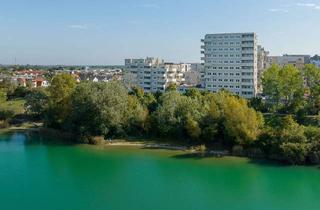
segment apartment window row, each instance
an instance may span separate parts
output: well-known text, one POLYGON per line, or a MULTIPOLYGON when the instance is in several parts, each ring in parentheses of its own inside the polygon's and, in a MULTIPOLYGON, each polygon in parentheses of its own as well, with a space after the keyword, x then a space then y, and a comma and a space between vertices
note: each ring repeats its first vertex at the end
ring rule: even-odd
POLYGON ((235 67, 231 66, 230 67, 226 66, 225 67, 219 66, 221 67, 214 66, 212 67, 206 67, 207 70, 235 70, 233 69, 239 70, 242 68, 238 66, 235 67))
POLYGON ((245 83, 253 83, 254 80, 252 79, 242 79, 242 82, 245 83))
POLYGON ((253 89, 254 87, 253 86, 243 85, 242 86, 241 85, 242 89, 253 89))
POLYGON ((214 76, 235 76, 233 75, 237 76, 240 76, 240 73, 220 73, 212 72, 214 73, 208 72, 207 75, 209 76, 213 75, 214 76))
POLYGON ((154 72, 146 71, 131 71, 132 74, 148 74, 148 75, 152 73, 153 74, 164 74, 167 72, 163 71, 152 71, 154 72))
POLYGON ((239 61, 233 61, 231 60, 232 61, 225 60, 227 61, 223 61, 219 60, 221 61, 215 60, 207 60, 207 63, 220 64, 239 64, 243 62, 239 61))
POLYGON ((239 54, 218 54, 220 55, 216 54, 212 54, 208 53, 210 54, 205 54, 206 57, 217 57, 221 58, 226 57, 230 57, 234 58, 235 57, 239 58, 242 56, 239 54))
POLYGON ((241 46, 242 43, 240 42, 205 42, 206 45, 221 46, 241 46))
POLYGON ((212 81, 213 82, 240 82, 240 80, 238 79, 213 79, 207 78, 206 81, 208 82, 212 81))
POLYGON ((243 49, 239 48, 208 48, 207 46, 206 50, 211 52, 211 51, 215 52, 230 51, 240 51, 243 49))
POLYGON ((253 95, 253 92, 249 91, 242 91, 242 95, 253 95))
POLYGON ((242 76, 253 76, 254 75, 253 72, 242 72, 242 76))
POLYGON ((240 89, 240 86, 226 85, 212 85, 208 84, 207 87, 208 88, 231 88, 234 89, 232 88, 240 89))
POLYGON ((237 61, 231 60, 232 61, 224 60, 226 61, 220 60, 211 60, 211 62, 208 61, 208 63, 221 64, 238 64, 243 63, 241 61, 237 61))
POLYGON ((207 35, 206 38, 213 39, 227 39, 231 38, 229 39, 238 38, 242 38, 242 36, 240 35, 221 35, 219 36, 215 35, 209 36, 211 35, 207 35))
POLYGON ((161 85, 162 86, 166 84, 165 82, 140 82, 140 85, 144 86, 142 85, 149 85, 147 86, 154 85, 152 86, 157 85, 161 85))

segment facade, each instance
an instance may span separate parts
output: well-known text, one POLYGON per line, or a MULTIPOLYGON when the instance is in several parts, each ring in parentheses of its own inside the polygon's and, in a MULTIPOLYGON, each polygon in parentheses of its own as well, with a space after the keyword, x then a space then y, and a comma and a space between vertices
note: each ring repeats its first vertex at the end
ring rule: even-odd
POLYGON ((205 82, 205 89, 212 92, 216 92, 222 89, 225 89, 246 98, 250 98, 255 97, 258 91, 258 68, 257 64, 258 60, 257 45, 257 37, 255 33, 226 33, 222 34, 207 34, 202 41, 204 44, 201 52, 205 56, 201 58, 204 62, 205 82))
POLYGON ((304 67, 304 65, 310 63, 310 56, 308 55, 290 55, 286 54, 282 56, 269 56, 268 59, 268 65, 272 66, 270 65, 276 64, 282 66, 288 65, 292 65, 300 69, 304 67))
POLYGON ((183 64, 165 63, 164 60, 156 58, 147 58, 145 59, 125 59, 125 70, 126 74, 130 74, 132 76, 131 79, 134 83, 142 88, 147 92, 164 92, 169 85, 173 84, 180 85, 185 83, 185 78, 184 73, 190 70, 190 64, 183 64))
POLYGON ((313 60, 312 59, 311 64, 313 64, 319 68, 320 68, 320 60, 313 60))
POLYGON ((205 83, 204 85, 205 80, 204 65, 200 63, 191 63, 190 66, 189 70, 185 72, 185 83, 189 86, 193 86, 204 87, 205 83))
POLYGON ((319 68, 320 68, 320 56, 318 55, 313 56, 310 60, 310 63, 313 64, 319 68))
POLYGON ((258 45, 258 52, 257 56, 258 56, 257 60, 258 78, 258 92, 262 93, 262 83, 261 85, 262 76, 265 70, 269 68, 270 66, 268 62, 268 58, 269 52, 264 49, 261 45, 258 45))

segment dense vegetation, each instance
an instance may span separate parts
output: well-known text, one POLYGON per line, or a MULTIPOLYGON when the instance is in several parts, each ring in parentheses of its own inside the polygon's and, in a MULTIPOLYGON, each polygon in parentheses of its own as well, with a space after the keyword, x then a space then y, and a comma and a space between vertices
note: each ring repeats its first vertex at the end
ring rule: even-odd
MULTIPOLYGON (((320 164, 320 130, 318 126, 317 116, 320 109, 320 70, 311 65, 307 65, 304 70, 299 70, 292 66, 279 67, 274 65, 264 73, 263 80, 265 100, 259 99, 245 100, 226 91, 221 91, 217 93, 202 92, 196 89, 191 89, 183 94, 177 92, 173 86, 164 93, 150 94, 138 88, 133 88, 129 91, 123 83, 116 81, 105 83, 84 82, 77 84, 73 77, 67 74, 59 74, 52 79, 50 88, 29 90, 24 97, 26 101, 25 105, 26 113, 36 119, 42 119, 45 126, 76 134, 82 142, 90 142, 93 136, 104 136, 105 139, 131 136, 142 137, 159 137, 159 139, 174 139, 189 145, 204 145, 208 148, 227 148, 237 155, 256 157, 264 157, 283 161, 294 164, 302 164, 309 163, 320 164), (309 118, 313 118, 312 123, 307 124, 309 118)), ((6 100, 6 91, 0 92, 0 100, 6 100)))

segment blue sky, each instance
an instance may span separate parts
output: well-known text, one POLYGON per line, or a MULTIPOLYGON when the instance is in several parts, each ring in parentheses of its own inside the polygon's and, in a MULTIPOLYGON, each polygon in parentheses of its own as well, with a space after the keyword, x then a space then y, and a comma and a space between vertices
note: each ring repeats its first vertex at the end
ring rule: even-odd
POLYGON ((274 55, 286 53, 307 54, 320 54, 320 0, 313 0, 307 1, 299 0, 180 0, 0 0, 0 63, 12 64, 16 56, 18 64, 123 64, 124 58, 153 56, 160 57, 173 62, 200 62, 200 39, 207 33, 232 32, 257 32, 260 43, 274 55))

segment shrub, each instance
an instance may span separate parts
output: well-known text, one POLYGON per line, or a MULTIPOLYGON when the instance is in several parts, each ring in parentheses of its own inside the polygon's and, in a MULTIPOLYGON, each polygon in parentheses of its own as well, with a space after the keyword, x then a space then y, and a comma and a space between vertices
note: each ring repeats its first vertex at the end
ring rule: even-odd
POLYGON ((284 143, 279 147, 281 148, 283 157, 285 161, 291 164, 303 164, 306 162, 307 154, 308 154, 310 149, 310 145, 305 143, 284 143))

